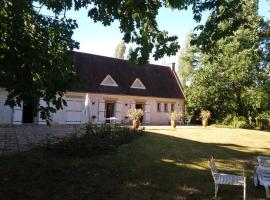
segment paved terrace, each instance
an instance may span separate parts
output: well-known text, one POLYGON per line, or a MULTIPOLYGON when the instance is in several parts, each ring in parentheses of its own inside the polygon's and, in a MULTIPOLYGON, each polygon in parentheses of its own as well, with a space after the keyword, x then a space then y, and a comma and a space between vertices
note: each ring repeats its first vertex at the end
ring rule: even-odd
POLYGON ((69 134, 73 133, 82 127, 78 125, 54 125, 50 127, 45 125, 23 124, 25 125, 12 125, 0 126, 0 154, 7 153, 26 151, 36 146, 39 146, 45 144, 49 141, 56 141, 60 139, 69 134))

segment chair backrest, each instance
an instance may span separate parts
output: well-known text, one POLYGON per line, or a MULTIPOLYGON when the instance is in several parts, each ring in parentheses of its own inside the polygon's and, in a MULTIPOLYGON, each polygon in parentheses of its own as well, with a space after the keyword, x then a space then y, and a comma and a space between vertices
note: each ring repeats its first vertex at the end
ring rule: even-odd
POLYGON ((211 170, 211 172, 215 180, 215 176, 214 175, 218 173, 218 170, 215 164, 213 157, 212 157, 209 162, 209 166, 211 170))
POLYGON ((270 157, 263 156, 259 156, 257 157, 259 165, 259 166, 263 167, 270 168, 270 157))
POLYGON ((270 182, 270 171, 268 167, 266 167, 258 166, 257 171, 258 175, 261 180, 259 181, 265 181, 270 182))

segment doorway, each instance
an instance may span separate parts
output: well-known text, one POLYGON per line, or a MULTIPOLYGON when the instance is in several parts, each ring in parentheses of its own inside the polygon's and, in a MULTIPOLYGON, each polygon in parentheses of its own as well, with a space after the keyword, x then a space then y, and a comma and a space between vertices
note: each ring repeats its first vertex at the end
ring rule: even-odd
MULTIPOLYGON (((144 104, 142 103, 136 103, 135 108, 138 109, 142 109, 144 112, 144 104)), ((143 121, 143 115, 140 119, 141 124, 143 121)))
POLYGON ((29 103, 30 104, 24 104, 23 107, 23 118, 22 122, 25 123, 33 123, 34 119, 34 108, 33 104, 29 103))
POLYGON ((115 117, 115 103, 113 102, 105 102, 105 110, 106 108, 105 113, 106 123, 110 123, 111 119, 110 121, 110 118, 115 117))

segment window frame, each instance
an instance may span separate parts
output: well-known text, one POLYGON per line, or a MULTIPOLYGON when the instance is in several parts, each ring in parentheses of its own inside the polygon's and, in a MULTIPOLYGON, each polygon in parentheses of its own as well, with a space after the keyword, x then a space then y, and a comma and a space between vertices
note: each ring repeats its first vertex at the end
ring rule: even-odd
POLYGON ((168 103, 164 103, 164 112, 168 112, 168 103))
POLYGON ((157 102, 157 112, 161 112, 161 103, 159 102, 157 102))
POLYGON ((175 110, 175 103, 171 103, 171 112, 174 112, 175 110))

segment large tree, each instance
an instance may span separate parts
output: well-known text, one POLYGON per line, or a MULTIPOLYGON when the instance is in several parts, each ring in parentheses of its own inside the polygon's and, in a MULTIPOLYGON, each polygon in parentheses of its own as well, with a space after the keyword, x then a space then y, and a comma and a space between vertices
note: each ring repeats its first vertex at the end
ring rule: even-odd
MULTIPOLYGON (((238 29, 233 32, 232 35, 225 36, 214 41, 210 40, 211 48, 205 48, 209 45, 203 41, 201 42, 202 52, 201 67, 196 73, 191 85, 188 89, 188 103, 191 110, 207 109, 211 110, 215 119, 221 119, 229 114, 234 114, 247 117, 264 109, 267 97, 263 89, 269 87, 269 66, 261 64, 264 59, 262 55, 267 55, 261 45, 262 37, 260 29, 263 25, 261 19, 258 15, 257 10, 258 1, 254 0, 247 1, 242 0, 243 6, 241 13, 236 13, 236 17, 241 16, 242 22, 238 29)), ((221 32, 230 28, 233 21, 233 17, 221 20, 216 26, 216 32, 221 32)), ((217 18, 224 10, 215 13, 209 17, 206 26, 212 23, 213 19, 217 18)), ((206 34, 204 29, 198 39, 206 34)))
POLYGON ((73 30, 78 26, 72 19, 60 18, 57 16, 53 18, 41 15, 34 8, 32 1, 15 1, 5 0, 0 3, 0 81, 0 85, 9 92, 6 103, 12 107, 21 103, 34 105, 41 111, 42 117, 49 117, 49 113, 61 108, 65 102, 62 98, 64 93, 71 85, 75 72, 73 62, 72 50, 78 47, 78 43, 72 39, 73 30), (46 102, 48 106, 37 107, 40 98, 46 102))
MULTIPOLYGON (((96 22, 101 22, 104 26, 108 26, 116 20, 120 23, 119 28, 123 34, 123 41, 126 43, 134 43, 137 47, 130 53, 130 61, 136 64, 142 65, 148 62, 150 53, 156 60, 165 56, 175 55, 179 47, 176 36, 169 36, 167 31, 159 30, 156 18, 159 10, 162 6, 180 10, 185 9, 190 5, 192 5, 195 20, 200 21, 201 17, 201 12, 207 9, 214 13, 220 11, 223 6, 224 8, 221 14, 221 18, 231 17, 241 9, 242 3, 238 0, 227 0, 223 1, 211 0, 207 1, 199 0, 158 0, 54 0, 1 0, 0 5, 0 83, 9 93, 6 103, 12 107, 18 104, 22 101, 29 104, 38 105, 40 97, 46 102, 47 106, 39 108, 43 117, 48 117, 50 111, 61 108, 64 103, 62 97, 65 91, 70 88, 75 72, 72 57, 72 52, 74 48, 78 48, 78 44, 72 38, 73 31, 77 26, 75 21, 66 18, 65 12, 72 9, 78 10, 82 8, 88 9, 88 16, 96 22), (41 14, 37 6, 44 6, 53 12, 54 16, 49 17, 41 14)), ((199 27, 204 30, 202 39, 208 35, 220 36, 215 30, 215 26, 220 20, 218 16, 218 20, 211 20, 211 26, 199 27)), ((228 31, 222 32, 221 37, 225 34, 230 34, 240 26, 242 20, 241 16, 235 18, 228 31)), ((214 37, 213 40, 219 37, 214 37)))

